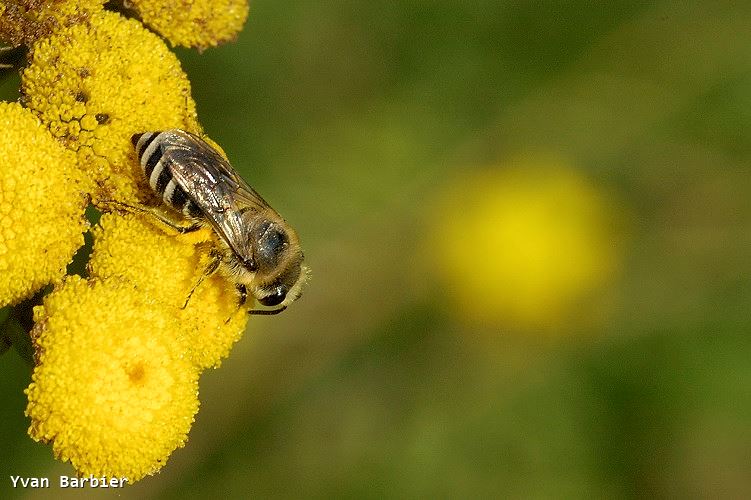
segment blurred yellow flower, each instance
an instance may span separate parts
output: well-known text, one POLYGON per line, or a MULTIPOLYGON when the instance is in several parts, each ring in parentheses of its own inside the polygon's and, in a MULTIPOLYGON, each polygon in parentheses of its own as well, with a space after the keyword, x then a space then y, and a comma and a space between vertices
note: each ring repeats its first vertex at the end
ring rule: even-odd
POLYGON ((619 266, 622 251, 617 226, 619 216, 612 202, 586 177, 558 160, 528 158, 491 170, 475 173, 456 183, 444 194, 435 213, 430 246, 435 256, 436 270, 463 316, 473 322, 527 328, 555 327, 578 313, 586 314, 587 308, 577 309, 581 302, 609 281, 619 266))
POLYGON ((177 59, 157 36, 147 30, 135 20, 128 20, 115 13, 102 12, 93 16, 88 23, 62 28, 33 46, 29 65, 22 73, 22 91, 25 105, 32 109, 57 137, 78 154, 80 167, 99 185, 93 198, 115 199, 135 203, 148 192, 130 141, 131 135, 138 132, 179 128, 200 134, 193 100, 190 96, 190 84, 177 59))
POLYGON ((74 253, 83 243, 83 233, 88 226, 84 216, 85 200, 82 183, 75 168, 75 156, 58 144, 32 113, 15 103, 0 103, 0 125, 4 138, 0 145, 0 152, 4 165, 0 170, 0 307, 17 302, 31 295, 44 285, 62 278, 74 253))
POLYGON ((131 0, 130 3, 137 12, 144 23, 162 35, 174 45, 179 45, 198 48, 200 50, 226 42, 234 39, 242 28, 247 18, 248 12, 248 0, 199 0, 187 3, 169 2, 162 0, 131 0))
POLYGON ((154 301, 134 291, 136 285, 126 281, 86 281, 74 275, 45 298, 44 305, 35 309, 36 326, 32 333, 38 358, 27 393, 29 401, 26 413, 31 419, 30 434, 35 440, 52 443, 56 458, 71 462, 79 474, 114 477, 127 477, 131 483, 158 470, 175 448, 183 446, 199 405, 197 394, 198 369, 185 357, 181 330, 174 316, 154 301))

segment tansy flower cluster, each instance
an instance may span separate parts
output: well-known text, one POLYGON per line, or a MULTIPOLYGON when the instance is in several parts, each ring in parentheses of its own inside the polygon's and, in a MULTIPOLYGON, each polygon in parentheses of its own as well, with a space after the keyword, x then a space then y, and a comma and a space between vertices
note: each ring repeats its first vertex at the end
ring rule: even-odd
POLYGON ((449 304, 461 319, 469 323, 487 326, 488 331, 513 330, 550 334, 574 325, 570 318, 594 315, 592 298, 603 290, 616 276, 621 265, 623 249, 622 215, 605 191, 568 163, 556 157, 530 156, 516 158, 494 168, 469 172, 460 179, 451 182, 432 208, 428 246, 431 256, 426 259, 437 273, 450 297, 449 304))
POLYGON ((178 3, 154 0, 133 0, 124 14, 104 10, 103 1, 30 0, 0 1, 0 40, 11 46, 26 46, 29 55, 21 74, 20 102, 0 103, 0 125, 3 131, 0 173, 0 307, 17 305, 52 284, 41 305, 34 309, 34 326, 30 333, 35 352, 32 382, 27 391, 31 438, 51 444, 56 458, 71 462, 80 475, 124 477, 131 483, 158 471, 176 448, 184 445, 198 407, 198 379, 202 370, 219 365, 244 330, 249 304, 239 308, 235 286, 219 274, 203 277, 216 236, 209 229, 181 235, 151 215, 122 207, 153 204, 129 139, 138 132, 179 128, 201 135, 188 79, 162 37, 174 44, 204 49, 235 37, 247 17, 247 1, 193 1, 188 9, 178 3), (91 231, 93 247, 84 276, 67 274, 67 266, 84 241, 89 224, 84 213, 89 205, 102 215, 91 231))

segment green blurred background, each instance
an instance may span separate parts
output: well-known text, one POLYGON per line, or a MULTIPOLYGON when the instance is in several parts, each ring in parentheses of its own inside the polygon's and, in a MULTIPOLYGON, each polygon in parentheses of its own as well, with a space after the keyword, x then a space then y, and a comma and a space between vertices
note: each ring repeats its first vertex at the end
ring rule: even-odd
MULTIPOLYGON (((203 52, 176 50, 192 82, 201 122, 247 179, 298 229, 313 276, 301 300, 279 317, 252 317, 245 335, 219 369, 201 376, 201 405, 186 448, 176 451, 162 472, 116 494, 123 498, 249 497, 311 498, 330 497, 751 497, 751 280, 751 175, 751 4, 740 2, 602 2, 404 1, 399 2, 254 0, 247 25, 236 43, 203 52), (562 313, 549 318, 544 305, 530 306, 522 316, 478 314, 459 305, 457 294, 496 299, 481 288, 484 275, 509 276, 505 259, 472 250, 497 229, 493 217, 458 241, 440 232, 447 212, 474 220, 473 206, 451 204, 476 189, 466 180, 506 170, 522 172, 546 161, 556 163, 600 195, 600 202, 583 206, 603 216, 584 244, 596 262, 602 249, 615 262, 592 283, 556 288, 542 279, 530 289, 551 294, 562 313), (444 237, 466 248, 466 263, 437 258, 444 237), (474 262, 477 276, 460 266, 474 262)), ((51 449, 26 437, 25 395, 31 372, 14 351, 0 357, 2 497, 46 498, 51 492, 11 490, 8 474, 53 477, 74 472, 52 458, 51 449)), ((498 300, 498 311, 513 310, 522 274, 498 300)), ((548 267, 565 270, 582 264, 584 256, 555 255, 548 267)), ((551 198, 529 182, 520 195, 535 205, 551 198)), ((15 99, 18 79, 3 83, 2 98, 15 99)), ((60 492, 60 498, 100 493, 60 492)), ((559 227, 554 209, 547 227, 559 227)), ((560 196, 579 200, 577 190, 560 196)), ((526 228, 523 210, 516 223, 526 228)))

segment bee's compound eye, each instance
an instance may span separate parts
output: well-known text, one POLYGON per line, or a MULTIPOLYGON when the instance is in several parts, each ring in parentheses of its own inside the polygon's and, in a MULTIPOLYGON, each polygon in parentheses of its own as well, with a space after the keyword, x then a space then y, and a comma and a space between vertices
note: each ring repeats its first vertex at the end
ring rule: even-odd
POLYGON ((266 306, 275 306, 283 302, 286 297, 287 291, 285 288, 280 286, 275 289, 272 293, 262 298, 258 299, 260 303, 266 306))

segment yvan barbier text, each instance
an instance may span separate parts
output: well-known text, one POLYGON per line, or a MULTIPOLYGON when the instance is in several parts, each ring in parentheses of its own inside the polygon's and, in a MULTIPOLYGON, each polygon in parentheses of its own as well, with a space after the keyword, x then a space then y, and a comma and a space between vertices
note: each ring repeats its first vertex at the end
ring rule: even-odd
MULTIPOLYGON (((91 475, 88 477, 60 476, 57 485, 61 488, 122 488, 127 482, 127 478, 117 478, 95 477, 91 475)), ((28 488, 32 489, 41 488, 50 488, 51 483, 49 477, 24 477, 11 475, 10 480, 14 488, 28 488)))

